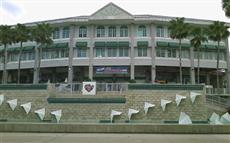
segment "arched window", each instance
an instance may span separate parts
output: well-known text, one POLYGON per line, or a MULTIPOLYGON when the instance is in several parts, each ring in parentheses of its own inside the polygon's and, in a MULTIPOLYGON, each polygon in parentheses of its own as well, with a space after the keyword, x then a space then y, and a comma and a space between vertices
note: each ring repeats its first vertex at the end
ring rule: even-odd
POLYGON ((109 27, 108 36, 111 37, 116 37, 116 27, 115 26, 111 26, 109 27))
POLYGON ((69 38, 69 27, 64 27, 62 33, 62 38, 69 38))
POLYGON ((87 37, 87 28, 84 26, 80 26, 79 31, 79 37, 87 37))
POLYGON ((105 37, 105 30, 104 26, 98 26, 97 29, 97 37, 105 37))
POLYGON ((128 37, 128 27, 126 26, 121 26, 120 29, 120 37, 128 37))
POLYGON ((157 30, 156 33, 157 31, 156 36, 159 37, 164 37, 164 27, 160 26, 157 26, 157 30))
POLYGON ((142 25, 141 24, 138 28, 138 36, 142 37, 146 37, 147 36, 146 31, 146 26, 142 25))

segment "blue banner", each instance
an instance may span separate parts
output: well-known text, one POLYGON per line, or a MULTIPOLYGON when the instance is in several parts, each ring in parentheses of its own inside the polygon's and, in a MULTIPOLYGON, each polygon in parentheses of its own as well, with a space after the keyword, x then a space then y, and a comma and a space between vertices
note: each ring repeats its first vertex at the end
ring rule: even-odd
POLYGON ((122 66, 116 67, 117 66, 113 67, 96 67, 96 74, 128 74, 128 67, 124 67, 122 66))

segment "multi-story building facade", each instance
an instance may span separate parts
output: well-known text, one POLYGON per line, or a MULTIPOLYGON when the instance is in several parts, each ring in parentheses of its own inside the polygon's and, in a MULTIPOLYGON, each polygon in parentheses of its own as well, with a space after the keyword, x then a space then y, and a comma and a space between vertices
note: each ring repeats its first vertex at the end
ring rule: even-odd
MULTIPOLYGON (((89 78, 101 82, 126 82, 133 78, 138 82, 156 82, 179 83, 179 59, 178 61, 179 50, 178 41, 170 38, 168 28, 169 22, 174 17, 146 15, 133 15, 129 13, 112 3, 109 4, 98 10, 90 16, 81 16, 45 21, 42 22, 50 23, 55 29, 53 36, 54 44, 47 47, 42 50, 41 70, 40 82, 47 82, 48 78, 52 82, 62 82, 67 78, 72 82, 79 82, 89 78)), ((216 77, 216 43, 212 41, 202 44, 200 66, 201 70, 200 75, 200 79, 201 83, 210 84, 215 85, 216 77)), ((197 52, 191 48, 189 37, 182 40, 182 55, 183 77, 183 83, 195 83, 195 72, 197 68, 197 52)), ((21 73, 23 83, 32 83, 33 79, 34 63, 35 56, 34 52, 35 42, 25 42, 22 56, 21 73)), ((15 44, 8 48, 8 61, 7 65, 8 75, 8 82, 16 82, 18 62, 18 50, 19 44, 15 44)), ((223 86, 227 83, 228 63, 228 45, 227 40, 221 42, 220 62, 222 85, 223 86)), ((194 25, 206 27, 214 22, 212 21, 186 18, 185 22, 194 25)), ((41 22, 26 23, 29 27, 41 22)))

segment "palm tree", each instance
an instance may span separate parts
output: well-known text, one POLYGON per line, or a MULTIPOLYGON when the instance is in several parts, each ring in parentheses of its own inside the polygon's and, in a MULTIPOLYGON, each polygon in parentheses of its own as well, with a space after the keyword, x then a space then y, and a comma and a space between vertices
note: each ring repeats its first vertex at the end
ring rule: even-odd
POLYGON ((181 52, 181 43, 182 39, 186 38, 188 36, 189 32, 189 24, 184 22, 184 18, 178 18, 171 20, 169 23, 169 27, 168 27, 170 31, 170 37, 173 39, 178 39, 179 41, 179 67, 180 69, 179 68, 180 76, 180 82, 182 85, 182 69, 181 52))
POLYGON ((217 82, 217 92, 220 93, 219 88, 219 60, 220 43, 221 41, 226 39, 227 37, 228 39, 229 33, 228 28, 229 28, 227 25, 226 27, 224 22, 216 21, 214 23, 210 25, 208 30, 209 30, 208 36, 209 38, 210 39, 216 42, 217 42, 217 61, 216 74, 217 78, 216 76, 217 82))
POLYGON ((42 48, 48 46, 46 45, 52 44, 53 41, 51 37, 53 30, 53 29, 50 24, 46 23, 40 23, 42 24, 37 24, 32 30, 32 35, 33 39, 37 44, 37 46, 35 48, 35 57, 34 74, 34 78, 33 83, 35 84, 39 83, 39 80, 38 80, 40 72, 40 68, 42 52, 42 48))
POLYGON ((1 42, 3 46, 4 45, 3 63, 3 68, 2 83, 5 84, 7 83, 7 76, 8 78, 7 73, 6 67, 7 61, 7 45, 11 44, 13 41, 13 33, 11 27, 11 26, 4 25, 0 25, 0 44, 1 42))
POLYGON ((197 51, 198 64, 197 67, 197 82, 199 85, 200 81, 199 75, 200 69, 200 49, 201 45, 203 42, 207 42, 208 40, 206 34, 205 29, 204 29, 200 27, 194 27, 191 32, 191 34, 193 37, 190 41, 191 45, 196 49, 193 49, 197 51))
POLYGON ((222 7, 224 11, 226 16, 230 18, 230 0, 222 0, 222 7))
POLYGON ((18 69, 17 82, 19 85, 20 81, 20 71, 21 61, 21 57, 23 49, 23 42, 27 42, 29 39, 29 30, 25 25, 21 24, 17 24, 15 28, 15 38, 16 42, 19 42, 20 44, 20 48, 18 58, 18 69))

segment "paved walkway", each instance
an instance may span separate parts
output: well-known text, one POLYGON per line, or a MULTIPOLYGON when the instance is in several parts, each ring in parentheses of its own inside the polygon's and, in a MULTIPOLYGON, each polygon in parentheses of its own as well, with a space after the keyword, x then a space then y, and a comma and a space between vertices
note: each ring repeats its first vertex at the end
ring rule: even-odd
POLYGON ((46 133, 0 133, 0 143, 230 143, 230 135, 216 134, 217 135, 209 134, 210 135, 202 134, 149 134, 64 134, 62 133, 58 134, 52 133, 54 134, 46 133))

